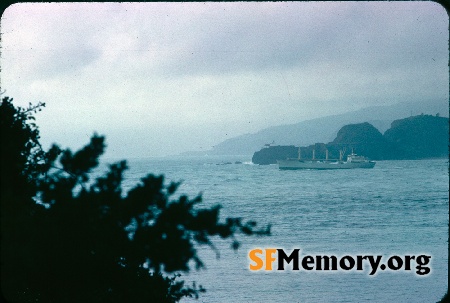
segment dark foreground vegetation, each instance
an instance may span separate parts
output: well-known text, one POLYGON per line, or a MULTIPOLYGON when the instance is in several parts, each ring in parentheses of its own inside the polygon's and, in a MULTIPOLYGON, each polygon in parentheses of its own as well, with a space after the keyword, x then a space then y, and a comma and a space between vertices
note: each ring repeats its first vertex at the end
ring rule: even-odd
MULTIPOLYGON (((374 160, 411 160, 433 158, 448 158, 449 130, 449 119, 445 117, 434 116, 430 115, 419 115, 393 121, 390 128, 383 134, 369 123, 352 124, 344 126, 339 130, 335 139, 327 144, 323 143, 318 143, 308 146, 300 147, 302 158, 307 158, 311 159, 314 150, 316 159, 325 159, 327 149, 330 158, 339 159, 340 151, 344 151, 344 161, 346 155, 353 151, 374 160)), ((280 160, 288 158, 297 158, 299 148, 294 146, 270 146, 254 153, 252 160, 254 164, 275 164, 276 160, 280 160)))
POLYGON ((204 265, 197 255, 197 248, 203 244, 215 249, 211 237, 231 239, 231 246, 236 250, 239 245, 235 235, 256 235, 269 234, 269 228, 257 229, 254 221, 243 222, 240 218, 228 218, 222 223, 219 219, 220 206, 209 208, 200 208, 201 195, 192 199, 184 195, 175 195, 179 183, 166 183, 163 176, 148 175, 125 194, 121 187, 124 171, 128 168, 125 161, 112 164, 104 175, 93 180, 90 173, 98 164, 105 147, 104 137, 94 134, 89 143, 76 152, 53 145, 48 151, 44 151, 39 142, 39 129, 34 123, 33 113, 40 110, 45 104, 31 105, 27 108, 14 107, 12 98, 4 97, 0 106, 1 144, 1 280, 2 294, 8 302, 176 302, 185 296, 196 297, 205 290, 200 286, 187 286, 177 273, 190 271, 190 265, 200 268, 204 265))

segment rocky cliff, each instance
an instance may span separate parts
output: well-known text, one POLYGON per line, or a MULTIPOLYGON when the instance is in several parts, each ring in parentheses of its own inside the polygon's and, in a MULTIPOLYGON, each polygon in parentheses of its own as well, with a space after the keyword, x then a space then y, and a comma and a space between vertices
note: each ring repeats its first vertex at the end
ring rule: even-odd
MULTIPOLYGON (((445 117, 434 116, 430 115, 419 115, 394 121, 383 136, 379 130, 369 123, 362 123, 345 125, 338 132, 335 139, 327 144, 323 143, 318 143, 300 148, 300 153, 302 158, 313 158, 313 151, 316 159, 324 159, 328 149, 328 157, 334 159, 338 159, 340 150, 344 152, 344 157, 352 151, 365 156, 373 160, 406 159, 418 159, 444 157, 448 157, 449 129, 449 119, 445 117)), ((299 148, 291 145, 289 146, 272 146, 263 149, 255 153, 252 159, 253 163, 260 164, 275 164, 277 159, 293 158, 298 156, 299 148)))

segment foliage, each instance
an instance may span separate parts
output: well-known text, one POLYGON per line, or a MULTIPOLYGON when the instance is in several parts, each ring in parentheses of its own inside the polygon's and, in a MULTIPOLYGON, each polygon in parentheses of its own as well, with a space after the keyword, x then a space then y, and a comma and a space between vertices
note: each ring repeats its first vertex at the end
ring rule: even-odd
MULTIPOLYGON (((2 172, 1 193, 11 195, 24 195, 24 190, 31 190, 26 194, 32 194, 34 189, 30 180, 36 178, 42 170, 39 164, 41 163, 45 156, 39 143, 39 132, 34 122, 33 112, 39 111, 46 104, 40 103, 35 106, 30 104, 28 108, 14 107, 12 103, 12 98, 4 97, 0 109, 1 143, 0 147, 1 155, 1 166, 2 172)), ((19 206, 15 205, 16 209, 19 206)))
POLYGON ((98 166, 100 157, 105 149, 104 137, 94 134, 89 143, 78 151, 63 150, 55 144, 47 153, 43 151, 39 143, 39 132, 31 113, 45 105, 31 106, 27 109, 13 108, 12 99, 4 97, 0 106, 1 120, 1 151, 2 167, 1 171, 2 231, 2 293, 11 302, 176 302, 185 296, 197 297, 204 289, 195 285, 187 286, 179 277, 179 272, 188 272, 193 262, 198 269, 204 265, 197 255, 198 245, 208 245, 214 249, 211 237, 231 238, 233 248, 238 248, 239 244, 235 237, 238 232, 247 235, 258 235, 269 234, 269 228, 257 231, 255 221, 244 222, 239 218, 227 218, 223 223, 219 221, 220 206, 201 208, 201 195, 191 199, 185 195, 175 196, 179 183, 173 182, 166 184, 163 176, 148 175, 129 191, 124 193, 121 187, 124 172, 127 168, 126 160, 109 165, 109 171, 103 176, 91 180, 92 170, 98 166))

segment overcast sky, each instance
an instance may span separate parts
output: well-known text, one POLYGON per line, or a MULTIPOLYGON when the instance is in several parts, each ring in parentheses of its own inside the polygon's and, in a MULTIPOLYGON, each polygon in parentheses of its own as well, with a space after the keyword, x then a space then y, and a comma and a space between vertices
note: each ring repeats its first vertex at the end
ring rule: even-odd
POLYGON ((169 155, 191 150, 207 150, 228 138, 247 133, 252 133, 269 126, 294 123, 318 117, 350 111, 373 105, 388 105, 403 101, 448 100, 448 16, 441 6, 433 2, 308 2, 154 3, 28 3, 13 4, 3 13, 1 21, 1 88, 20 105, 42 101, 48 106, 36 116, 44 145, 57 142, 64 147, 78 148, 86 143, 94 131, 106 135, 108 147, 106 156, 124 158, 169 155))

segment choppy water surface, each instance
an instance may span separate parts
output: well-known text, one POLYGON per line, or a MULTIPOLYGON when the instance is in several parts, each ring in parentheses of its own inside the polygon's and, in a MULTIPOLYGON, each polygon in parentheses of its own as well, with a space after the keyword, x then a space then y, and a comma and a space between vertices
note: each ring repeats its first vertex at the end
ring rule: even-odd
MULTIPOLYGON (((443 296, 447 288, 448 266, 447 244, 449 197, 448 160, 394 161, 379 161, 373 169, 364 169, 325 171, 279 171, 276 165, 264 166, 252 165, 248 157, 207 157, 203 158, 173 158, 151 159, 129 161, 130 170, 126 174, 126 187, 135 184, 147 173, 164 174, 168 181, 184 181, 178 193, 186 193, 192 198, 202 191, 205 206, 219 204, 223 206, 222 217, 237 216, 272 226, 272 237, 239 237, 243 244, 237 252, 229 249, 230 242, 217 239, 214 244, 220 249, 220 258, 208 247, 201 248, 199 253, 208 269, 182 276, 187 281, 196 281, 208 290, 197 302, 435 302, 443 296), (247 256, 249 249, 258 248, 284 248, 289 252, 294 248, 300 248, 303 255, 325 254, 334 255, 380 254, 385 258, 396 254, 400 256, 426 254, 431 255, 431 273, 425 276, 417 276, 414 271, 379 271, 375 276, 369 276, 368 270, 361 272, 318 272, 294 271, 252 272, 248 269, 250 262, 247 256), (215 165, 223 161, 232 161, 231 165, 215 165), (245 164, 233 164, 237 160, 245 164)), ((182 302, 192 302, 187 298, 182 302)))

